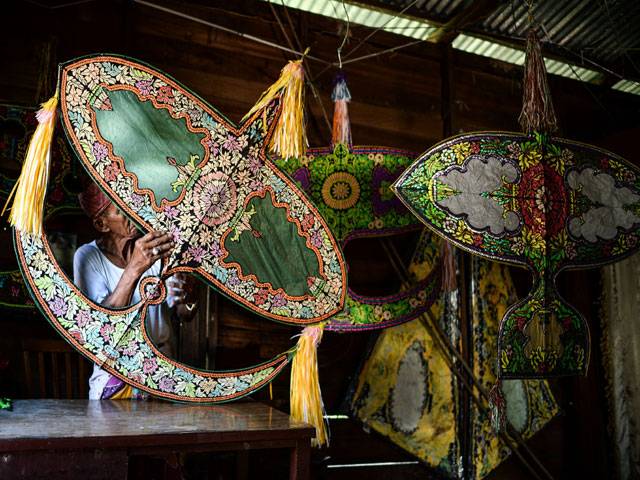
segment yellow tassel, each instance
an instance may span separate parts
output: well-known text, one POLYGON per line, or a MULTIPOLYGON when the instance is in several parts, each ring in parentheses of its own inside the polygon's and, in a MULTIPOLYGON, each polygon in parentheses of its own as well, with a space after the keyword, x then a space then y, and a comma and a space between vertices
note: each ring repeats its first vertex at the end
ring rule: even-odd
POLYGON ((58 102, 57 92, 53 97, 43 104, 36 115, 39 123, 29 144, 20 176, 13 188, 2 211, 3 216, 13 196, 13 202, 9 219, 12 226, 21 231, 37 235, 42 235, 44 200, 48 182, 50 158, 50 150, 56 119, 56 110, 58 102))
POLYGON ((304 154, 308 145, 304 117, 304 72, 302 60, 291 61, 282 69, 281 74, 277 81, 264 92, 258 101, 244 117, 243 122, 255 112, 264 108, 275 98, 279 95, 282 110, 277 122, 269 144, 270 150, 274 153, 285 159, 292 157, 300 157, 304 154))
POLYGON ((293 360, 291 372, 290 401, 291 415, 293 419, 311 424, 316 430, 316 437, 311 443, 315 446, 329 445, 328 426, 324 417, 324 408, 321 395, 318 372, 317 357, 317 346, 320 342, 323 334, 324 324, 305 327, 298 341, 295 356, 293 360))

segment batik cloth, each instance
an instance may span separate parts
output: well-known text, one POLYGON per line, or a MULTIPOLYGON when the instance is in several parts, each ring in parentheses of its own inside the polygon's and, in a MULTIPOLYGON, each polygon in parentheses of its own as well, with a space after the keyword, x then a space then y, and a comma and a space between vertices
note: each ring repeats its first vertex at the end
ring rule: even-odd
POLYGON ((615 465, 615 478, 622 480, 640 480, 640 425, 637 420, 640 410, 640 385, 638 381, 640 377, 640 324, 637 319, 640 309, 640 258, 637 254, 621 262, 603 269, 603 290, 601 323, 602 333, 602 359, 606 381, 605 391, 608 405, 608 429, 613 441, 611 446, 615 465))
MULTIPOLYGON (((470 404, 470 425, 463 425, 461 413, 463 409, 460 385, 438 346, 421 322, 415 321, 382 332, 361 371, 352 401, 353 413, 367 425, 421 460, 447 478, 484 478, 511 453, 492 429, 488 411, 479 409, 474 403, 470 404), (463 452, 461 439, 468 428, 471 432, 470 451, 463 452), (462 456, 468 456, 472 472, 465 472, 461 464, 462 456)), ((473 259, 471 325, 473 353, 470 363, 476 377, 487 389, 495 382, 496 352, 495 346, 499 319, 513 299, 513 285, 506 266, 480 259, 473 259)), ((541 429, 559 410, 545 381, 504 380, 503 385, 507 399, 507 418, 525 439, 541 429)), ((449 341, 458 346, 461 340, 458 297, 455 291, 446 298, 433 304, 431 310, 449 341)), ((418 278, 430 270, 436 258, 432 257, 413 262, 411 272, 418 278)))

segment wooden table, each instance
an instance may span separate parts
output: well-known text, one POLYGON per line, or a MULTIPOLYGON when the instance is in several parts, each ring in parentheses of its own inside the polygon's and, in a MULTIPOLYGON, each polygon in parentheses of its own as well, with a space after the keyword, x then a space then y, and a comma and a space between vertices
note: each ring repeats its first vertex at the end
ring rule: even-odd
POLYGON ((79 470, 88 463, 102 463, 104 478, 115 479, 127 477, 128 461, 131 455, 165 455, 175 453, 285 448, 290 450, 290 479, 307 479, 309 475, 310 440, 315 431, 309 425, 293 421, 288 415, 263 404, 255 402, 243 402, 212 406, 167 403, 160 401, 25 400, 16 400, 12 411, 0 411, 0 478, 47 478, 81 478, 79 470))

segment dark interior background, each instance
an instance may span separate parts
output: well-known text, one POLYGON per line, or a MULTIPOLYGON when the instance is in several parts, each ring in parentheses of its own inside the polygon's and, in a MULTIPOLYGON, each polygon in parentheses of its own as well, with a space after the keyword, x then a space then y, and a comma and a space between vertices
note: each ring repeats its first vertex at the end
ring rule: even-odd
MULTIPOLYGON (((2 3, 2 28, 0 32, 0 102, 33 107, 47 95, 41 86, 43 49, 51 44, 53 64, 91 53, 121 53, 159 67, 196 92, 231 119, 238 121, 291 58, 283 52, 124 0, 92 2, 62 9, 50 9, 25 2, 11 1, 2 3)), ((448 44, 423 43, 388 54, 345 66, 353 99, 349 106, 355 145, 386 145, 420 152, 453 133, 492 129, 519 131, 517 120, 521 104, 522 68, 453 50, 448 44)), ((564 273, 560 279, 561 292, 589 319, 593 347, 588 377, 552 381, 563 412, 529 443, 555 478, 609 478, 610 467, 603 374, 600 365, 599 271, 564 273)), ((235 304, 214 294, 210 298, 211 316, 183 326, 181 340, 182 359, 190 364, 234 368, 270 358, 292 346, 297 330, 253 316, 235 304)), ((549 82, 564 137, 605 147, 637 163, 640 97, 551 75, 549 82)), ((317 478, 437 478, 421 464, 326 471, 322 465, 415 460, 409 455, 374 433, 365 433, 355 420, 332 420, 332 447, 312 453, 317 478)), ((351 381, 376 333, 342 335, 326 334, 319 352, 321 383, 328 414, 346 413, 343 403, 351 381)), ((162 4, 240 31, 283 44, 287 43, 269 4, 251 0, 162 2, 162 4)), ((21 341, 26 338, 58 338, 55 332, 40 315, 1 311, 0 356, 10 362, 0 385, 8 395, 19 398, 25 396, 21 341)), ((346 248, 352 285, 361 293, 387 293, 399 285, 391 267, 378 253, 378 242, 363 240, 346 248)), ((291 10, 289 14, 302 46, 310 46, 313 55, 334 60, 343 32, 341 22, 291 10)), ((311 146, 323 146, 330 142, 330 131, 321 109, 331 116, 333 106, 330 99, 334 70, 317 75, 325 66, 310 62, 310 75, 319 91, 319 99, 307 93, 308 131, 311 146)), ((255 454, 250 454, 250 478, 285 478, 288 460, 285 456, 255 454)), ((253 397, 287 411, 290 375, 285 371, 273 384, 273 399, 265 388, 253 397)), ((48 228, 79 231, 80 244, 93 237, 88 222, 60 217, 48 228)), ((380 31, 359 50, 362 54, 379 51, 407 41, 380 31)), ((531 478, 513 457, 490 476, 495 479, 531 478)), ((15 265, 8 230, 3 226, 0 260, 2 265, 15 265)), ((407 235, 395 240, 397 248, 408 257, 416 235, 407 235)), ((371 31, 353 25, 346 51, 371 31)), ((528 273, 514 270, 520 295, 527 291, 528 273)), ((278 5, 273 8, 283 20, 287 13, 278 5)), ((43 88, 52 91, 55 77, 43 88)))

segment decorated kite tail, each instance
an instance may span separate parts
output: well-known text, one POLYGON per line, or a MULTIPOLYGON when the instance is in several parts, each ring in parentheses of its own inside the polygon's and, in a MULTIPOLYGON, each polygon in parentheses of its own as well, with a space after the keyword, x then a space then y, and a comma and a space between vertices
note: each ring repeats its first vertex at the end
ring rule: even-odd
POLYGON ((304 69, 301 60, 291 61, 282 69, 281 74, 277 81, 266 90, 258 101, 244 117, 243 121, 255 113, 269 105, 275 98, 280 97, 281 110, 269 146, 271 151, 285 159, 292 157, 300 157, 304 154, 308 145, 306 133, 304 114, 304 69))
POLYGON ((36 114, 38 125, 30 141, 24 161, 21 173, 3 209, 2 215, 13 198, 9 220, 12 226, 23 232, 38 235, 42 234, 44 202, 48 182, 50 158, 50 150, 56 119, 56 110, 58 102, 58 93, 41 105, 41 109, 36 114))
POLYGON ((346 76, 341 69, 336 76, 334 83, 334 88, 331 97, 334 103, 334 112, 332 128, 332 146, 339 144, 343 144, 350 147, 352 143, 351 127, 348 109, 348 103, 351 99, 351 95, 346 82, 346 76))
POLYGON ((324 324, 305 327, 298 341, 291 371, 290 402, 291 415, 293 419, 311 424, 316 429, 316 436, 312 443, 315 446, 329 445, 328 427, 325 417, 319 381, 317 358, 317 347, 322 339, 324 324))
POLYGON ((456 272, 455 255, 451 243, 443 239, 441 245, 442 278, 442 288, 444 292, 451 292, 457 289, 457 279, 456 272))
POLYGON ((506 424, 506 399, 502 387, 502 381, 498 378, 489 393, 489 403, 492 427, 496 433, 504 431, 506 424))
POLYGON ((519 117, 519 122, 523 131, 529 134, 536 132, 551 134, 559 129, 550 92, 547 79, 547 74, 541 50, 540 43, 533 26, 528 32, 523 85, 523 107, 519 117))

